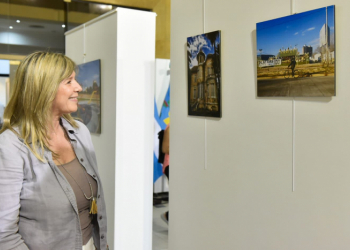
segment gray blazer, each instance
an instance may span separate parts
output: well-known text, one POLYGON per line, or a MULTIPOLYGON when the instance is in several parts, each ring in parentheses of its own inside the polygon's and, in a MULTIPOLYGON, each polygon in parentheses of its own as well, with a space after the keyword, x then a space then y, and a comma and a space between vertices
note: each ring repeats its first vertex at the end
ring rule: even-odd
MULTIPOLYGON (((40 162, 30 151, 21 138, 17 137, 12 131, 7 130, 0 135, 0 250, 7 250, 11 249, 20 250, 82 250, 82 238, 77 205, 74 193, 70 185, 53 161, 51 152, 47 151, 44 153, 47 163, 40 162)), ((98 187, 97 201, 98 213, 94 220, 93 238, 97 249, 105 250, 107 246, 107 223, 105 202, 100 178, 98 173, 95 153, 89 132, 85 125, 79 122, 79 128, 73 128, 65 119, 61 119, 62 124, 71 140, 75 153, 80 162, 91 176, 97 181, 98 187)))

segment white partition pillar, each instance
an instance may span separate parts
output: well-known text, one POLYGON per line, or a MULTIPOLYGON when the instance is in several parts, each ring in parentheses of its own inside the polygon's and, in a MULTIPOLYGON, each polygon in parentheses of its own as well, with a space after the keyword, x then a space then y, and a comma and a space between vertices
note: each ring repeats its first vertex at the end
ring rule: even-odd
POLYGON ((116 135, 116 179, 115 190, 116 194, 115 209, 115 249, 143 249, 152 250, 152 212, 153 166, 154 92, 155 41, 155 15, 150 21, 150 13, 123 9, 122 13, 118 11, 117 32, 117 109, 116 122, 117 126, 116 135))
POLYGON ((96 152, 100 174, 104 189, 108 220, 108 242, 110 249, 123 250, 152 250, 152 212, 153 166, 154 86, 155 48, 155 13, 121 8, 117 8, 66 33, 66 54, 78 64, 101 58, 101 134, 92 136, 96 152))

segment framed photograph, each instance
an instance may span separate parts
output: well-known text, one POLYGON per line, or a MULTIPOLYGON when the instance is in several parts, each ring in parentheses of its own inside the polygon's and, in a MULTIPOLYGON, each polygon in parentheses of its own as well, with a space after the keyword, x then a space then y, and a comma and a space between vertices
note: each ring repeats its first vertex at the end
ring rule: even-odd
POLYGON ((257 97, 326 97, 335 96, 335 67, 336 63, 335 56, 335 5, 330 6, 263 22, 256 24, 257 48, 257 97))
POLYGON ((79 93, 78 102, 78 108, 77 112, 73 113, 72 112, 72 116, 83 122, 88 128, 91 133, 95 133, 100 134, 101 132, 101 63, 99 59, 94 61, 88 62, 77 66, 76 75, 76 79, 80 84, 83 90, 79 93))
POLYGON ((215 31, 213 32, 207 33, 187 38, 187 48, 188 82, 188 115, 212 117, 221 117, 221 58, 221 31, 215 31))

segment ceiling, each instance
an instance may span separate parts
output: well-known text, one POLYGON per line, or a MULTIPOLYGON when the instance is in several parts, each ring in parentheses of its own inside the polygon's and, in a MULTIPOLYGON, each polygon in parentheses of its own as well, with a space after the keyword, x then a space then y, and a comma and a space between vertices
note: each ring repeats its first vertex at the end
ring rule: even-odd
MULTIPOLYGON (((156 5, 157 3, 161 1, 162 0, 95 0, 92 2, 99 3, 112 4, 112 5, 129 7, 140 8, 152 10, 156 5)), ((81 0, 84 2, 88 2, 90 1, 81 0)))
POLYGON ((84 0, 65 0, 67 3, 62 0, 0 0, 0 58, 7 59, 11 59, 11 55, 18 55, 25 55, 37 50, 51 50, 64 53, 65 42, 64 41, 64 32, 71 29, 96 17, 109 11, 113 8, 120 7, 127 7, 151 11, 160 0, 95 0, 92 2, 84 0), (20 19, 20 23, 15 22, 20 19), (66 27, 62 28, 63 23, 66 27))

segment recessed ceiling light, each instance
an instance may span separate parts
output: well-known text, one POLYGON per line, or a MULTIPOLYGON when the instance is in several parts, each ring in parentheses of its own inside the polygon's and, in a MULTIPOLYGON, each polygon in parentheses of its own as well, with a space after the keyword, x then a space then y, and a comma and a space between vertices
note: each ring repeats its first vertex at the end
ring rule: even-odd
POLYGON ((17 23, 20 23, 20 20, 16 20, 17 23))
POLYGON ((10 29, 13 29, 13 26, 9 26, 10 29))
POLYGON ((102 10, 111 10, 113 6, 111 5, 99 4, 101 5, 99 5, 102 10))
POLYGON ((62 26, 62 28, 65 28, 66 27, 64 23, 62 26))

